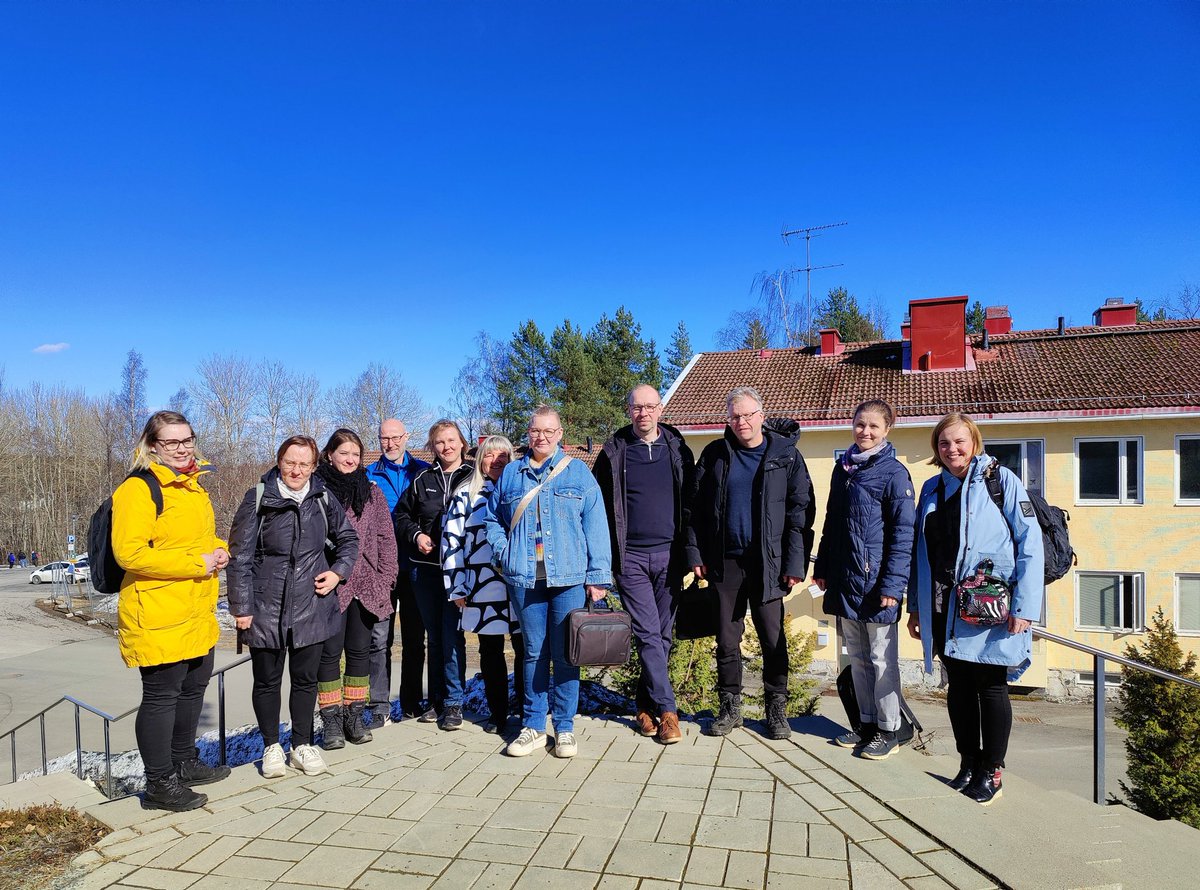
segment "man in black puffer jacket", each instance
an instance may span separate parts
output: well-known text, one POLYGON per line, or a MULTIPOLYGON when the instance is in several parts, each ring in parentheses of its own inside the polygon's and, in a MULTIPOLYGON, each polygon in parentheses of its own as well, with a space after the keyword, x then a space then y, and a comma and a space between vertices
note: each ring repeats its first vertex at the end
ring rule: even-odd
POLYGON ((726 397, 729 423, 722 438, 706 446, 696 464, 696 486, 688 532, 688 557, 696 576, 716 585, 718 596, 717 670, 720 713, 708 728, 711 735, 724 735, 741 724, 742 668, 740 646, 748 606, 762 647, 767 735, 775 740, 790 736, 786 715, 788 662, 782 598, 805 577, 812 547, 815 506, 811 481, 804 460, 795 446, 800 427, 791 420, 765 425, 762 399, 752 387, 737 387, 726 397))

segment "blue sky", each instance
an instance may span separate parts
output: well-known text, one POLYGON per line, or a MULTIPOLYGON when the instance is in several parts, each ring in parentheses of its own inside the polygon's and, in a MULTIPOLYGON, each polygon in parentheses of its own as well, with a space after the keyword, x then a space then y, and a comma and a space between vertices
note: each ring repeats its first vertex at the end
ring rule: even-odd
POLYGON ((1195 3, 366 3, 24 2, 0 2, 0 301, 7 329, 0 351, 8 385, 62 381, 97 394, 113 388, 129 347, 146 356, 151 403, 162 403, 214 352, 278 359, 331 385, 351 380, 372 360, 392 364, 434 405, 443 402, 479 328, 505 339, 528 316, 549 330, 567 316, 585 327, 624 304, 663 348, 681 318, 702 351, 733 309, 748 308, 755 272, 804 265, 803 242, 782 243, 781 228, 849 221, 814 245, 813 264, 845 263, 813 277, 815 294, 839 284, 889 310, 893 335, 910 299, 960 293, 1010 307, 1018 329, 1086 322, 1107 296, 1159 300, 1200 279, 1200 75, 1200 6, 1195 3), (36 346, 69 343, 58 352, 34 353, 36 346))

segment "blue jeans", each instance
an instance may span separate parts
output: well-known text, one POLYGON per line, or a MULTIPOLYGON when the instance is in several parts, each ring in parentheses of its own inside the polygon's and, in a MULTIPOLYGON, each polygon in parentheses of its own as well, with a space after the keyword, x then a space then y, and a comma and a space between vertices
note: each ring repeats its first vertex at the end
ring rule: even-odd
POLYGON ((444 656, 445 702, 447 706, 461 707, 463 701, 466 664, 465 635, 459 628, 461 610, 454 604, 450 602, 444 588, 442 592, 442 643, 444 656))
POLYGON ((525 646, 525 693, 523 726, 545 732, 548 707, 552 713, 555 732, 573 732, 573 723, 578 707, 580 670, 566 660, 567 615, 572 610, 585 606, 585 589, 583 584, 567 587, 548 588, 544 581, 538 581, 534 588, 510 587, 510 596, 517 609, 525 646), (554 689, 552 703, 549 694, 552 660, 553 662, 554 689))

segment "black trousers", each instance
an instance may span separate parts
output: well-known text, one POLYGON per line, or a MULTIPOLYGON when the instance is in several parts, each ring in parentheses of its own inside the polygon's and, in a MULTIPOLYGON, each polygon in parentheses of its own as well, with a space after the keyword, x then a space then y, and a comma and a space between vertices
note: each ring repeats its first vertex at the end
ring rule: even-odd
POLYGON ((395 624, 399 623, 401 643, 399 697, 403 715, 415 716, 422 713, 421 703, 424 695, 425 629, 412 586, 412 569, 408 568, 400 571, 393 593, 394 616, 388 618, 385 658, 388 689, 392 689, 392 651, 395 635, 395 624))
POLYGON ((517 700, 515 711, 510 709, 508 691, 508 670, 504 655, 504 635, 492 634, 478 635, 481 671, 485 689, 485 695, 493 721, 501 725, 511 712, 521 716, 524 712, 524 651, 523 634, 517 633, 511 636, 514 653, 514 685, 517 700))
POLYGON ((265 745, 278 744, 281 703, 281 687, 285 658, 288 664, 291 686, 289 698, 289 711, 292 721, 292 750, 298 746, 311 744, 314 713, 317 695, 317 678, 324 646, 323 642, 297 648, 292 646, 289 633, 288 646, 276 649, 251 647, 250 653, 253 672, 252 703, 265 745))
POLYGON ((318 682, 330 682, 342 679, 341 656, 345 651, 346 661, 344 676, 362 678, 369 676, 369 653, 372 634, 378 618, 361 604, 358 599, 353 599, 348 605, 340 631, 324 643, 322 657, 318 675, 318 682))
POLYGON ((719 691, 739 695, 742 690, 742 659, 740 644, 744 633, 746 612, 748 607, 761 647, 763 659, 763 679, 765 692, 770 695, 787 695, 788 659, 782 598, 762 603, 762 570, 757 557, 745 555, 726 559, 723 565, 723 578, 719 581, 710 577, 708 582, 716 587, 718 595, 717 670, 719 691))
POLYGON ((135 722, 135 734, 148 781, 161 781, 175 773, 175 765, 195 756, 195 743, 204 694, 213 670, 214 650, 210 650, 206 655, 179 662, 140 668, 143 691, 141 704, 135 722))
POLYGON ((945 656, 944 645, 947 617, 945 613, 934 613, 933 630, 934 648, 946 670, 948 679, 947 706, 958 752, 963 759, 981 763, 985 768, 1004 765, 1012 724, 1012 712, 1007 681, 1008 666, 972 662, 945 656))

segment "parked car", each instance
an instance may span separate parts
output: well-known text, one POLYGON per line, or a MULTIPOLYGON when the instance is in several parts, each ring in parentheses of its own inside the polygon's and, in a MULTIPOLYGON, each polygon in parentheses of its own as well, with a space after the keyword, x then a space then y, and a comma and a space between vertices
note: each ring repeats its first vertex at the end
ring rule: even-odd
POLYGON ((56 561, 35 569, 30 575, 30 584, 51 583, 54 579, 54 572, 58 571, 64 573, 69 583, 87 582, 90 578, 90 569, 86 555, 78 559, 74 565, 65 561, 56 561))

